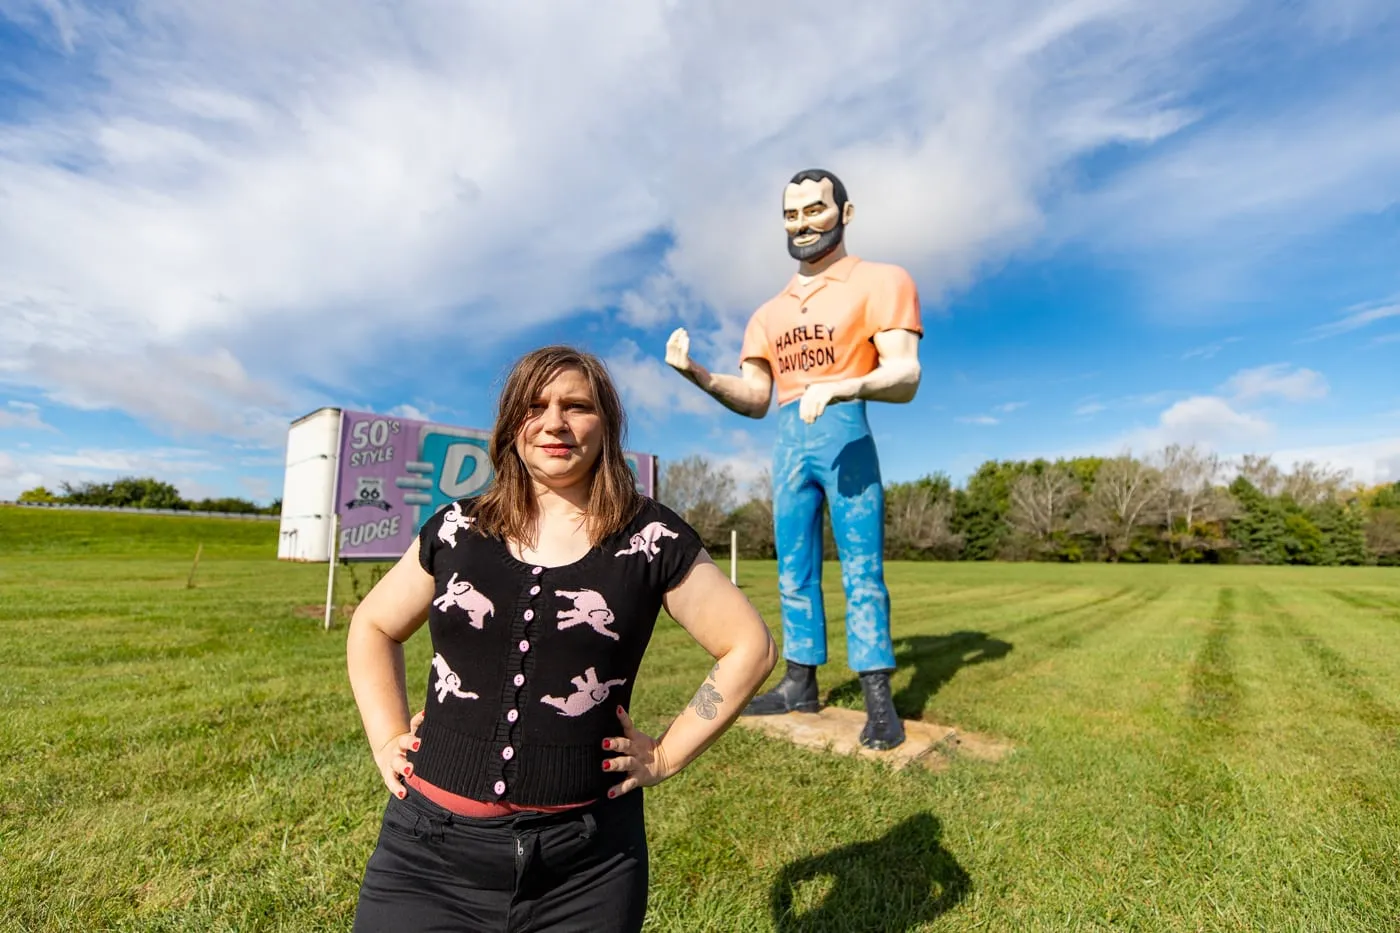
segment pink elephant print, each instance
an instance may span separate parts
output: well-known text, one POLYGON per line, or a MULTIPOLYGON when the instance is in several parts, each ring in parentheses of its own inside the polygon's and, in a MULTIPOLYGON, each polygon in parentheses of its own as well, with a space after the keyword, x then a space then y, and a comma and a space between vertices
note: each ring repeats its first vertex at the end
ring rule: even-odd
POLYGON ((578 591, 556 590, 556 595, 570 599, 574 604, 571 608, 557 612, 558 629, 562 631, 580 624, 586 624, 599 634, 620 641, 620 636, 606 627, 615 620, 615 616, 606 603, 602 595, 592 590, 584 589, 578 591))
POLYGON ((566 697, 542 696, 541 702, 557 708, 563 716, 576 717, 606 701, 612 687, 625 684, 625 679, 618 679, 599 682, 595 668, 589 667, 583 675, 570 678, 576 689, 574 693, 566 697))
POLYGON ((485 618, 494 613, 494 604, 469 582, 465 580, 458 581, 455 571, 448 583, 446 592, 433 601, 433 605, 445 612, 451 608, 462 609, 468 616, 468 624, 478 629, 483 628, 485 618))
POLYGON ((650 522, 639 532, 631 536, 629 548, 618 551, 615 556, 622 556, 640 553, 645 555, 649 563, 660 552, 659 541, 663 537, 675 539, 679 537, 677 533, 671 530, 661 522, 650 522))

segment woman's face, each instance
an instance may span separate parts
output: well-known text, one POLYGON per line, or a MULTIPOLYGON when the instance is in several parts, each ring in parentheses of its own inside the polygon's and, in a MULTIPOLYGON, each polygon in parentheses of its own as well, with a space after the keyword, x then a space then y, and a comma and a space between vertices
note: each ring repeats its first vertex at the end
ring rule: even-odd
POLYGON ((566 368, 559 371, 532 401, 524 423, 516 437, 516 451, 534 480, 542 485, 555 490, 588 480, 600 453, 604 435, 603 424, 587 379, 579 369, 566 368))

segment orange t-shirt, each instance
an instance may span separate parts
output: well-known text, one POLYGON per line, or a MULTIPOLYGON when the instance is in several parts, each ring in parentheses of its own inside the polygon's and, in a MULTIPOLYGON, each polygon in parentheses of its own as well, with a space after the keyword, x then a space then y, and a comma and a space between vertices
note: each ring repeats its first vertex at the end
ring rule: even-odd
POLYGON ((752 315, 745 333, 739 361, 755 358, 767 361, 773 374, 779 406, 800 398, 808 384, 864 376, 878 367, 878 354, 872 339, 877 332, 899 328, 923 335, 917 289, 909 273, 897 265, 865 261, 849 254, 804 285, 795 274, 785 289, 764 304, 752 315))

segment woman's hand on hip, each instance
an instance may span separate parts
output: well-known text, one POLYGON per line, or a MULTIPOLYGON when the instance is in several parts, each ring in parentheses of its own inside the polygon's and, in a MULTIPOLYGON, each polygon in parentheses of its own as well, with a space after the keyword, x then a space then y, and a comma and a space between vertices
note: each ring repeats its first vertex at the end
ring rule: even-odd
POLYGON ((616 710, 623 729, 623 736, 604 739, 603 746, 605 750, 619 753, 616 757, 605 759, 602 766, 608 773, 626 773, 626 778, 608 790, 609 799, 618 797, 638 787, 653 786, 673 775, 659 741, 637 729, 624 709, 620 705, 616 710))
POLYGON ((410 730, 390 738, 374 754, 374 759, 385 785, 393 795, 401 799, 406 795, 400 776, 407 779, 412 773, 413 765, 407 761, 406 755, 408 751, 417 751, 421 744, 416 734, 425 714, 421 711, 411 719, 410 730))

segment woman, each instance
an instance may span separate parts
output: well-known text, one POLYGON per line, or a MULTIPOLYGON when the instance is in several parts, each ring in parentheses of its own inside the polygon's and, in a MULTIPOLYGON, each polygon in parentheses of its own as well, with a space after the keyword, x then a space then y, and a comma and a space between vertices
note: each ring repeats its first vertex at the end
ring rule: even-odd
POLYGON ((350 681, 376 763, 391 794, 361 888, 354 930, 637 931, 645 917, 648 868, 641 788, 657 784, 685 768, 729 726, 777 663, 776 647, 759 615, 706 554, 695 532, 671 510, 637 493, 622 447, 624 413, 603 363, 565 346, 531 352, 515 365, 501 393, 490 453, 496 479, 482 496, 453 503, 425 522, 415 543, 365 598, 354 614, 347 645, 350 681), (658 739, 637 730, 628 714, 637 670, 662 606, 716 661, 692 700, 658 739), (402 645, 427 617, 434 653, 424 712, 409 722, 402 645))

